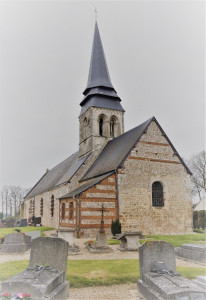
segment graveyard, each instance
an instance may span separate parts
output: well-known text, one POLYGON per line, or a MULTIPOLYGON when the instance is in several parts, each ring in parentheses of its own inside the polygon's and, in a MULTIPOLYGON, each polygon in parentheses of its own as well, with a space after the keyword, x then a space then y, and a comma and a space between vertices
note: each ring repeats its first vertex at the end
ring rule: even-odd
MULTIPOLYGON (((79 251, 75 253, 69 252, 65 255, 66 259, 62 265, 64 265, 65 278, 63 280, 63 275, 56 271, 60 268, 56 265, 52 265, 53 261, 56 262, 58 257, 54 260, 55 255, 53 251, 50 258, 47 254, 43 260, 42 255, 45 251, 45 247, 41 245, 42 241, 34 250, 27 249, 22 253, 18 253, 12 256, 12 252, 4 253, 0 253, 0 280, 4 288, 3 292, 8 291, 9 286, 12 293, 21 292, 28 292, 30 283, 34 280, 35 264, 41 263, 40 267, 45 274, 39 275, 48 278, 43 289, 50 297, 46 299, 76 299, 84 293, 96 293, 100 290, 102 294, 102 298, 98 297, 93 299, 108 299, 108 295, 116 292, 121 294, 118 290, 125 289, 119 299, 126 299, 126 291, 128 296, 133 292, 135 296, 127 299, 148 299, 143 297, 143 293, 140 287, 137 288, 136 280, 141 280, 140 248, 147 244, 156 243, 167 243, 162 241, 168 240, 175 248, 181 247, 185 242, 194 245, 198 243, 203 248, 205 244, 205 234, 202 232, 193 234, 181 235, 159 236, 145 236, 143 239, 138 232, 139 237, 138 242, 140 247, 138 251, 133 250, 129 251, 121 251, 120 247, 121 237, 113 240, 111 235, 107 240, 107 244, 111 250, 110 252, 89 252, 86 246, 88 242, 95 244, 95 240, 73 238, 72 243, 77 245, 79 251), (16 282, 18 282, 18 289, 25 281, 26 276, 28 287, 26 291, 20 291, 16 289, 16 282), (52 293, 55 294, 55 288, 63 291, 61 298, 52 298, 52 293), (51 282, 58 282, 59 286, 54 284, 54 291, 49 288, 53 283, 51 282), (35 253, 35 263, 31 263, 34 251, 35 253), (44 269, 49 259, 49 269, 44 269), (64 295, 66 290, 68 290, 68 298, 64 295), (11 287, 12 283, 14 287, 12 291, 11 287)), ((58 237, 54 237, 54 230, 49 231, 48 228, 35 227, 34 229, 29 226, 21 228, 22 232, 13 233, 15 228, 0 229, 0 235, 5 239, 6 234, 12 237, 15 233, 21 240, 21 236, 28 232, 30 238, 35 242, 41 239, 45 240, 44 235, 48 236, 53 246, 57 240, 63 240, 58 237)), ((186 280, 195 280, 198 275, 199 278, 206 275, 206 264, 203 262, 186 261, 180 258, 176 258, 176 268, 175 272, 179 273, 186 280)), ((38 296, 35 299, 44 299, 43 293, 36 288, 32 287, 31 291, 38 296)), ((42 280, 35 277, 35 284, 38 286, 42 280)), ((90 295, 88 298, 79 298, 80 299, 92 299, 90 295)), ((125 236, 123 233, 123 240, 125 236)), ((135 245, 137 244, 135 239, 135 245)))

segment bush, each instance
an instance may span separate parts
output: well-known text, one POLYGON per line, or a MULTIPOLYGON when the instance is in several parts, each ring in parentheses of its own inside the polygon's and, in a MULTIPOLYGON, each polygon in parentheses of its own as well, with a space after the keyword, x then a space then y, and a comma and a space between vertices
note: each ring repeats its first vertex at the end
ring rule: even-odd
POLYGON ((194 229, 198 228, 198 229, 200 228, 205 229, 206 227, 206 210, 202 210, 200 211, 194 211, 193 214, 193 227, 194 229))
POLYGON ((199 228, 198 223, 198 211, 194 211, 193 214, 193 228, 196 228, 194 229, 199 228))
POLYGON ((113 235, 120 234, 121 234, 121 222, 120 224, 119 219, 115 219, 117 220, 112 220, 111 229, 111 231, 113 235))

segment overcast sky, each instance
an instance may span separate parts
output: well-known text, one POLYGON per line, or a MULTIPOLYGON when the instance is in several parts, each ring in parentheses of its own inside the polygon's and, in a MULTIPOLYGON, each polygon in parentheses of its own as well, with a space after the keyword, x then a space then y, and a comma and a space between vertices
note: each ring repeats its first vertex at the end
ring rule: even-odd
POLYGON ((51 168, 78 150, 79 135, 78 118, 80 111, 79 104, 83 97, 82 93, 86 86, 89 68, 94 28, 94 7, 98 12, 98 23, 112 83, 122 101, 122 105, 126 111, 125 116, 125 131, 135 127, 149 118, 155 116, 177 150, 182 157, 187 159, 204 149, 204 117, 205 113, 204 100, 205 83, 204 78, 205 69, 204 60, 204 1, 89 1, 1 1, 1 39, 0 43, 1 57, 1 176, 0 181, 1 185, 19 185, 26 188, 33 186, 45 172, 46 168, 51 168))

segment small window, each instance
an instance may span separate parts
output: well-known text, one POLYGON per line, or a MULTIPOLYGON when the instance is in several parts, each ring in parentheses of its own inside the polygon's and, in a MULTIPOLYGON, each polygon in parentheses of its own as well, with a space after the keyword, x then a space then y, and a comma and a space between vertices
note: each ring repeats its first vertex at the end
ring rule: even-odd
POLYGON ((73 220, 73 213, 74 215, 73 208, 73 202, 70 202, 69 205, 69 220, 73 220))
POLYGON ((110 136, 113 137, 114 137, 114 132, 115 124, 115 120, 113 117, 110 122, 110 136))
POLYGON ((164 206, 163 193, 163 187, 161 183, 159 182, 154 182, 152 185, 152 206, 157 207, 162 207, 164 206))
POLYGON ((63 203, 62 206, 62 220, 66 219, 65 218, 65 203, 63 203))
POLYGON ((54 197, 52 194, 51 199, 51 217, 55 216, 54 215, 54 197))
POLYGON ((103 121, 104 123, 103 117, 100 117, 99 122, 99 135, 102 136, 103 136, 103 121))
POLYGON ((42 218, 43 214, 43 198, 41 198, 40 203, 40 215, 42 218))
POLYGON ((84 126, 87 126, 88 122, 87 118, 85 117, 83 122, 84 126))

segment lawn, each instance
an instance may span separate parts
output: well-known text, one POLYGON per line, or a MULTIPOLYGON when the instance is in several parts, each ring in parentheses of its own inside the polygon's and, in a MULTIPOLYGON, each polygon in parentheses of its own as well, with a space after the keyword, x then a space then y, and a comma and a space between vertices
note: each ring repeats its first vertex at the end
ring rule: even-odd
POLYGON ((32 226, 28 226, 26 227, 20 227, 4 228, 0 228, 0 239, 6 235, 7 234, 11 233, 15 233, 17 232, 13 230, 16 229, 18 229, 25 233, 26 232, 37 231, 41 231, 41 236, 44 236, 44 231, 52 230, 55 229, 51 227, 47 227, 39 226, 38 227, 32 226))
POLYGON ((141 244, 147 241, 148 240, 162 240, 167 241, 173 245, 175 247, 179 247, 183 244, 198 243, 205 243, 205 233, 193 233, 195 234, 191 234, 173 235, 147 235, 145 240, 140 240, 140 242, 141 244))
MULTIPOLYGON (((67 278, 70 282, 70 286, 76 288, 105 285, 109 286, 113 284, 134 283, 136 282, 137 278, 139 278, 139 261, 136 259, 125 259, 123 260, 68 260, 67 278)), ((0 281, 4 280, 24 270, 28 265, 28 261, 15 261, 11 262, 0 264, 0 281)), ((206 268, 177 267, 177 271, 183 276, 190 279, 194 278, 197 276, 206 276, 206 268)))

